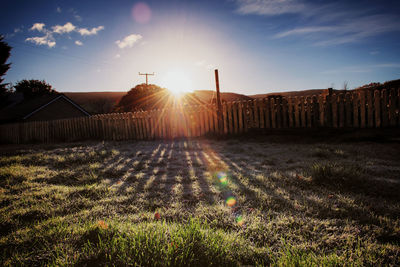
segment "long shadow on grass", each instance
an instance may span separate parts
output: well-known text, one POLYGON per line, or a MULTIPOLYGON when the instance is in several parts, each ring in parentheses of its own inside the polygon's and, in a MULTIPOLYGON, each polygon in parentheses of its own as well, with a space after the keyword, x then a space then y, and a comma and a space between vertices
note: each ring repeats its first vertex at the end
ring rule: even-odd
MULTIPOLYGON (((271 196, 274 202, 278 200, 278 211, 282 211, 282 208, 289 208, 294 213, 298 212, 294 206, 293 200, 297 199, 299 202, 308 207, 312 207, 316 211, 310 215, 317 218, 322 219, 332 218, 337 219, 345 219, 345 218, 356 221, 363 224, 369 224, 373 223, 378 225, 382 224, 375 214, 371 214, 365 207, 364 201, 358 205, 354 206, 348 204, 333 197, 333 194, 340 194, 344 191, 332 186, 327 187, 319 186, 313 183, 307 183, 303 180, 289 177, 275 178, 268 174, 268 181, 272 183, 271 186, 257 182, 253 174, 248 177, 243 177, 247 182, 253 186, 260 188, 267 194, 271 196), (323 202, 318 202, 308 197, 313 194, 322 198, 323 202), (274 188, 278 188, 287 196, 286 199, 276 193, 274 188), (336 210, 332 209, 332 207, 340 207, 336 210)), ((227 156, 221 156, 232 168, 234 167, 239 171, 243 171, 244 168, 246 173, 254 168, 247 164, 246 167, 240 167, 232 162, 227 156)), ((345 192, 346 196, 351 198, 354 202, 361 202, 352 190, 345 192)), ((381 216, 385 216, 385 212, 380 212, 381 216)), ((375 201, 379 201, 378 197, 375 201)))

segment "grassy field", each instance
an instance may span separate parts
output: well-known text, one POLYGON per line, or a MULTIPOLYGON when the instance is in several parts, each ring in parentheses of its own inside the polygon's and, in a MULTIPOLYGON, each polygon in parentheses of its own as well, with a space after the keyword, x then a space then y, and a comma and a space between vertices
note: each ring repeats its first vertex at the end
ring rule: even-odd
POLYGON ((0 265, 10 266, 23 265, 96 265, 172 266, 301 265, 400 265, 400 144, 395 142, 378 143, 374 142, 333 143, 309 142, 274 142, 268 137, 251 139, 133 142, 115 142, 53 145, 0 146, 0 265))

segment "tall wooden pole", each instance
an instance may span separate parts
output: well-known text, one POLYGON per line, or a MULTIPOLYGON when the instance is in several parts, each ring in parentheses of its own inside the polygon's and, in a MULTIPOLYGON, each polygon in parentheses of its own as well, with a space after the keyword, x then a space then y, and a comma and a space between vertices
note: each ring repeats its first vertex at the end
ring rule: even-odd
POLYGON ((217 96, 217 114, 218 122, 219 134, 222 134, 223 132, 223 123, 222 110, 222 106, 221 101, 219 84, 218 69, 215 69, 215 77, 217 96))

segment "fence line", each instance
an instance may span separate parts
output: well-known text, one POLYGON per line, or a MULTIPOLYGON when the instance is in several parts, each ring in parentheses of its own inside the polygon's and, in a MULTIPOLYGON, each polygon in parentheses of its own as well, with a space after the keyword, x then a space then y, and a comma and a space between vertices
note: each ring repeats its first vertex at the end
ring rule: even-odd
POLYGON ((204 105, 135 112, 104 114, 69 119, 8 124, 0 126, 0 142, 5 143, 54 142, 88 140, 139 140, 168 139, 182 137, 197 137, 212 134, 233 135, 246 133, 251 129, 308 128, 320 128, 324 127, 337 128, 377 128, 400 127, 400 89, 391 89, 378 91, 351 91, 346 93, 305 97, 278 97, 223 103, 222 116, 222 129, 218 129, 217 105, 204 105))

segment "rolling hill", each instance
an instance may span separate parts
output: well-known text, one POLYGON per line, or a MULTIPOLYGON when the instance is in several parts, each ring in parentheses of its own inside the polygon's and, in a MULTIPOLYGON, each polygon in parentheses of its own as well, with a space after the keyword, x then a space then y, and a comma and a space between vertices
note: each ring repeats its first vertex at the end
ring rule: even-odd
MULTIPOLYGON (((127 92, 65 92, 64 94, 71 99, 81 106, 91 114, 97 114, 108 113, 113 112, 115 107, 123 96, 127 94, 127 92)), ((197 90, 192 93, 198 99, 204 103, 211 103, 216 96, 216 92, 208 90, 197 90)), ((248 96, 240 94, 232 93, 221 93, 222 100, 227 102, 239 100, 251 100, 252 98, 248 96)))
POLYGON ((66 92, 65 95, 74 101, 81 106, 91 114, 96 114, 109 113, 113 111, 115 106, 120 100, 127 92, 66 92))

